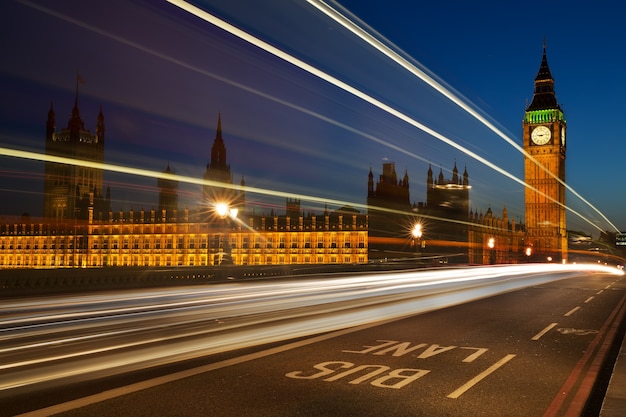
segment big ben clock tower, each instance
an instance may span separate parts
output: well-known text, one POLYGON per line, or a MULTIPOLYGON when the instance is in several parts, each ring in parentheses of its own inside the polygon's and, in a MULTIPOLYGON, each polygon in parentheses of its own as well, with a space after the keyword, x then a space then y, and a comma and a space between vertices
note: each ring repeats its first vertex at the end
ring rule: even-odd
POLYGON ((557 100, 554 88, 554 81, 547 63, 545 42, 544 42, 542 62, 534 82, 534 94, 531 102, 526 109, 523 122, 523 148, 532 158, 524 156, 525 180, 529 186, 525 190, 525 219, 527 230, 527 238, 535 255, 567 260, 567 243, 565 195, 566 120, 557 100))

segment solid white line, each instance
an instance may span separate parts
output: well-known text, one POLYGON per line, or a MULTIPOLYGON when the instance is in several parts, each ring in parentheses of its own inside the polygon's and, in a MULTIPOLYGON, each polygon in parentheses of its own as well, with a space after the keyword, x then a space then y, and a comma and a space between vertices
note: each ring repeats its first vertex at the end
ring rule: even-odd
POLYGON ((568 312, 565 314, 564 315, 565 317, 566 315, 566 317, 571 315, 575 312, 579 310, 582 307, 578 306, 572 309, 568 312))
POLYGON ((456 399, 483 379, 495 371, 516 356, 515 354, 508 354, 503 358, 487 369, 476 376, 453 392, 446 397, 456 399))
POLYGON ((538 340, 544 335, 557 325, 559 323, 552 323, 549 325, 540 332, 534 336, 531 340, 536 341, 538 340))

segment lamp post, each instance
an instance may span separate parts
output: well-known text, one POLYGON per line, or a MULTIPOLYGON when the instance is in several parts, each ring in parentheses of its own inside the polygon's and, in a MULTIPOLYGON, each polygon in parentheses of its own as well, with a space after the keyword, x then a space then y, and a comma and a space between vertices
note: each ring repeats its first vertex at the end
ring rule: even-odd
POLYGON ((420 223, 416 223, 413 227, 411 231, 411 232, 413 239, 413 243, 416 249, 416 253, 419 257, 420 252, 420 248, 422 243, 422 237, 423 233, 422 224, 420 223))
POLYGON ((224 236, 224 241, 222 245, 218 245, 218 260, 219 260, 218 264, 220 265, 225 262, 228 263, 232 263, 232 259, 229 248, 229 231, 228 219, 236 219, 238 214, 238 209, 230 207, 227 203, 221 202, 215 203, 215 213, 220 220, 220 222, 225 229, 224 236), (223 259, 227 256, 227 260, 223 259))
POLYGON ((489 262, 491 265, 495 264, 496 259, 495 252, 495 240, 492 236, 488 241, 489 255, 489 262))

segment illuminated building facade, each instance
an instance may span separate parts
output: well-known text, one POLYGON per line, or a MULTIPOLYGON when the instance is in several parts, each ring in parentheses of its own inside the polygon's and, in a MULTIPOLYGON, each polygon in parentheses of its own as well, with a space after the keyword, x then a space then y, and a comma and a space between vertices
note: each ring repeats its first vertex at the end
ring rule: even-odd
POLYGON ((49 268, 72 267, 147 266, 200 266, 221 264, 226 256, 236 265, 305 264, 345 264, 368 263, 368 247, 367 216, 345 209, 333 212, 292 218, 288 216, 251 216, 245 219, 203 222, 204 213, 190 213, 188 209, 170 216, 164 211, 158 216, 155 210, 112 213, 104 220, 93 220, 57 223, 14 223, 0 225, 0 268, 49 268))
MULTIPOLYGON (((218 118, 218 127, 205 177, 209 184, 202 189, 206 206, 193 210, 178 210, 178 181, 166 177, 158 179, 159 197, 158 210, 102 213, 102 208, 96 205, 97 191, 102 182, 102 172, 80 171, 74 166, 52 166, 46 173, 46 184, 56 184, 50 177, 60 175, 61 170, 74 181, 87 183, 87 176, 98 181, 77 189, 85 208, 85 217, 77 210, 58 210, 59 216, 34 222, 27 217, 0 224, 0 268, 25 268, 106 267, 195 266, 227 264, 243 265, 314 264, 355 264, 368 262, 368 220, 366 215, 348 207, 319 215, 303 213, 298 199, 287 199, 285 215, 259 215, 244 209, 245 196, 243 191, 221 186, 217 183, 233 184, 230 167, 226 162, 226 152, 221 129, 221 118, 218 118), (215 205, 223 201, 240 210, 236 218, 220 218, 213 213, 215 205), (71 175, 85 175, 84 181, 76 180, 71 175)), ((79 125, 84 138, 72 143, 73 134, 61 142, 69 148, 63 155, 91 160, 102 157, 103 153, 88 154, 84 151, 72 153, 72 149, 94 144, 103 144, 103 117, 99 116, 96 137, 86 135, 80 120, 76 101, 69 130, 79 125)), ((47 140, 54 141, 62 136, 53 134, 54 115, 51 111, 47 140)), ((74 194, 67 192, 63 200, 67 206, 74 194)), ((64 184, 63 190, 70 190, 75 184, 64 184)), ((169 164, 163 173, 174 174, 169 164)), ((52 197, 46 197, 46 204, 50 204, 52 197)))
POLYGON ((554 88, 554 81, 547 63, 545 43, 544 45, 542 61, 534 83, 534 94, 531 102, 526 109, 523 122, 523 148, 531 157, 525 156, 524 163, 525 181, 530 186, 525 188, 525 222, 527 230, 527 240, 536 256, 541 254, 567 260, 568 241, 566 227, 565 192, 566 123, 563 112, 558 104, 554 88))
MULTIPOLYGON (((108 213, 110 205, 110 189, 103 196, 103 173, 102 169, 46 161, 45 166, 44 195, 44 217, 50 221, 62 221, 72 219, 87 219, 87 208, 92 194, 96 210, 101 213, 108 213)), ((97 116, 95 134, 86 129, 78 107, 78 78, 74 106, 66 128, 57 131, 55 113, 52 103, 49 109, 46 126, 46 135, 45 150, 47 155, 62 157, 100 163, 104 163, 104 148, 105 126, 102 108, 97 116)))
POLYGON ((489 264, 516 263, 528 261, 531 254, 526 252, 525 238, 526 232, 524 226, 508 218, 508 210, 504 206, 501 217, 494 215, 490 207, 485 213, 470 211, 469 219, 470 225, 468 229, 468 256, 470 264, 489 264))

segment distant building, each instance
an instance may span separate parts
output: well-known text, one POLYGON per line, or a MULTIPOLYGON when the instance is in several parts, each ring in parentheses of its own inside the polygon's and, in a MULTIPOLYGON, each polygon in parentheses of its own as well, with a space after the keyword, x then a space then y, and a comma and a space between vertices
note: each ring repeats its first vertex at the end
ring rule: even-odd
POLYGON ((85 128, 78 106, 78 81, 74 105, 66 129, 57 130, 55 113, 52 103, 49 110, 46 126, 46 136, 45 149, 46 155, 66 158, 86 162, 86 164, 78 165, 50 162, 45 162, 44 199, 44 217, 49 221, 61 221, 75 219, 87 219, 87 208, 91 197, 96 213, 107 213, 110 209, 110 189, 105 190, 107 195, 103 195, 103 171, 100 167, 89 166, 90 161, 100 164, 104 163, 104 150, 105 128, 103 112, 101 108, 96 119, 96 127, 94 135, 85 128))
POLYGON ((406 257, 408 250, 407 246, 412 214, 409 196, 409 179, 407 171, 399 181, 394 162, 387 162, 383 164, 383 170, 375 183, 374 176, 371 166, 368 177, 368 188, 367 199, 369 226, 370 258, 375 259, 395 258, 406 257))
POLYGON ((467 255, 469 202, 469 192, 471 188, 469 181, 469 177, 466 167, 461 177, 455 161, 452 171, 452 178, 445 179, 442 168, 435 180, 430 165, 427 174, 427 196, 425 204, 419 204, 417 214, 428 216, 425 228, 425 235, 430 241, 431 251, 442 255, 449 255, 451 261, 464 263, 468 261, 467 255))
POLYGON ((411 204, 408 172, 399 180, 393 162, 385 162, 383 166, 383 172, 375 183, 371 167, 368 178, 368 197, 367 195, 370 239, 370 258, 399 259, 416 256, 417 251, 414 244, 422 245, 428 241, 428 249, 419 251, 421 255, 427 253, 435 257, 455 256, 454 262, 467 262, 467 250, 469 202, 469 180, 467 170, 460 177, 455 162, 451 179, 445 179, 441 168, 438 178, 434 178, 431 166, 428 170, 426 181, 427 190, 426 201, 411 204), (417 243, 410 232, 416 223, 423 223, 423 234, 417 243))

